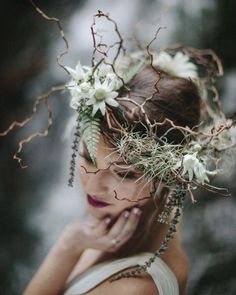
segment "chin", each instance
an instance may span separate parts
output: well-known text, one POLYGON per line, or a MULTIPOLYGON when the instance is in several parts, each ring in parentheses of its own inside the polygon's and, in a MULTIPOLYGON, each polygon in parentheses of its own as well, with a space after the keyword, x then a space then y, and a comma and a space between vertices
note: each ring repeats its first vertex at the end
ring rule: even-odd
POLYGON ((110 212, 106 212, 108 211, 100 208, 94 208, 88 205, 87 206, 87 210, 90 215, 97 219, 101 220, 109 216, 110 218, 111 216, 112 215, 108 213, 110 212))
POLYGON ((90 215, 97 219, 101 220, 107 217, 111 217, 109 218, 114 219, 116 218, 121 214, 122 210, 113 210, 116 208, 111 208, 113 209, 106 207, 108 208, 95 208, 87 204, 87 210, 90 215))

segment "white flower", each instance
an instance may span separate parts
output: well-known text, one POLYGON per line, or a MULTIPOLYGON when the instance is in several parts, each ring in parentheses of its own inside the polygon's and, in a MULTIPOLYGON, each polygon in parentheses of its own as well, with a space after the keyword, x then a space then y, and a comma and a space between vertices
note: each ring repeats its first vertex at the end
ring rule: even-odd
POLYGON ((103 63, 99 65, 95 73, 96 74, 100 77, 102 78, 106 78, 108 74, 112 74, 113 72, 111 65, 105 64, 103 63))
POLYGON ((85 94, 89 92, 89 90, 91 87, 91 83, 87 82, 84 82, 79 85, 79 90, 80 88, 81 93, 85 94))
POLYGON ((118 89, 122 86, 122 82, 120 78, 118 76, 113 70, 111 66, 112 65, 102 63, 102 65, 101 63, 96 71, 95 70, 95 75, 102 79, 99 80, 105 81, 106 79, 110 81, 114 85, 113 90, 118 89))
POLYGON ((87 82, 84 82, 79 85, 76 85, 72 83, 68 84, 68 86, 67 86, 70 91, 71 96, 71 100, 70 105, 73 109, 77 109, 80 104, 82 99, 85 98, 87 98, 89 95, 89 91, 91 87, 91 84, 87 82))
POLYGON ((153 65, 158 67, 171 75, 178 77, 187 78, 191 78, 193 79, 198 78, 197 69, 196 65, 189 61, 189 57, 181 52, 177 52, 175 56, 172 56, 166 52, 162 51, 161 52, 155 55, 154 54, 153 65))
POLYGON ((114 83, 113 83, 107 79, 102 83, 101 82, 97 76, 93 77, 95 79, 93 88, 91 89, 90 90, 90 97, 88 101, 85 103, 88 105, 93 105, 92 116, 94 116, 99 109, 104 116, 105 114, 106 103, 117 108, 118 104, 118 103, 114 98, 118 96, 118 92, 113 91, 114 87, 114 83))
POLYGON ((73 88, 70 90, 71 96, 70 107, 76 110, 80 104, 82 98, 80 94, 80 93, 77 88, 73 88))
POLYGON ((86 66, 81 66, 80 62, 78 62, 78 63, 75 68, 76 69, 73 69, 69 67, 65 67, 71 76, 73 80, 77 82, 77 83, 81 83, 87 81, 89 77, 91 74, 91 68, 86 66))
POLYGON ((192 181, 194 177, 200 183, 204 185, 204 181, 209 182, 209 179, 207 174, 215 174, 210 171, 207 171, 206 166, 201 162, 197 159, 196 154, 198 153, 193 153, 195 154, 186 154, 183 158, 183 168, 182 175, 183 177, 186 173, 190 182, 191 181, 192 181))

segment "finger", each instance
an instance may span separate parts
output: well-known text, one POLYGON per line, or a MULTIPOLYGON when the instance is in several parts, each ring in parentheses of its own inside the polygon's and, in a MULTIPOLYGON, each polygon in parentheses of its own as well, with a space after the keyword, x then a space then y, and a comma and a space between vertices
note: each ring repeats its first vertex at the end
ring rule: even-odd
POLYGON ((96 227, 92 230, 94 235, 97 237, 100 237, 106 234, 108 230, 108 226, 111 221, 111 218, 110 217, 106 217, 106 218, 100 221, 96 227))
POLYGON ((102 220, 97 220, 99 219, 93 217, 89 215, 84 222, 85 225, 91 228, 96 228, 99 224, 101 221, 102 220))
POLYGON ((117 238, 122 244, 126 242, 133 234, 136 229, 139 222, 140 217, 141 213, 141 211, 140 209, 135 207, 136 208, 133 208, 125 224, 118 237, 117 238))
POLYGON ((115 223, 109 231, 108 236, 109 239, 112 239, 118 237, 118 236, 121 232, 125 225, 130 214, 130 212, 126 210, 121 214, 115 223))

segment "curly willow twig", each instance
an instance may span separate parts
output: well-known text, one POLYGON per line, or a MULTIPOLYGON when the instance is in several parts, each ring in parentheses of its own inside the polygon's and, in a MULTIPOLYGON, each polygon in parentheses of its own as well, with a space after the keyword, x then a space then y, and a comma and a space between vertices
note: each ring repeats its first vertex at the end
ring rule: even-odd
POLYGON ((125 52, 125 48, 123 46, 123 42, 124 42, 120 32, 117 24, 113 19, 109 17, 109 15, 105 13, 100 10, 98 10, 98 13, 93 16, 93 22, 91 26, 91 30, 93 41, 94 50, 92 60, 92 65, 94 66, 95 53, 98 52, 106 57, 107 57, 107 53, 109 52, 110 48, 112 48, 116 45, 118 45, 118 48, 115 56, 113 60, 112 64, 114 64, 118 57, 122 49, 124 53, 125 52), (97 31, 96 33, 94 28, 96 24, 96 18, 102 18, 100 17, 105 17, 108 21, 114 24, 114 29, 117 35, 119 40, 108 47, 106 44, 102 44, 101 38, 103 38, 100 35, 100 41, 97 45, 96 39, 97 31), (107 51, 103 51, 98 47, 101 47, 102 46, 109 49, 105 50, 107 51))
POLYGON ((55 17, 51 17, 49 16, 36 5, 33 0, 30 0, 30 2, 37 12, 45 19, 49 21, 57 22, 56 23, 60 32, 61 37, 63 40, 66 46, 65 51, 61 52, 57 57, 57 62, 60 67, 62 67, 69 75, 69 72, 68 71, 60 61, 63 56, 67 54, 68 54, 69 50, 69 45, 64 33, 63 28, 59 19, 55 17))
POLYGON ((63 86, 59 85, 61 86, 53 86, 49 91, 44 94, 39 96, 34 103, 32 109, 31 114, 21 121, 16 121, 12 122, 8 128, 2 132, 0 132, 0 136, 6 136, 9 132, 13 130, 17 127, 23 128, 25 126, 32 120, 34 115, 37 111, 38 106, 42 101, 45 103, 48 114, 48 124, 47 128, 43 131, 41 132, 37 132, 33 133, 26 138, 20 141, 18 145, 18 149, 14 155, 13 158, 18 161, 19 165, 20 164, 21 168, 25 168, 28 167, 22 164, 22 159, 18 156, 19 154, 22 150, 24 144, 31 142, 33 138, 38 137, 44 137, 48 135, 48 131, 50 127, 52 124, 52 112, 50 108, 48 100, 52 93, 66 89, 65 88, 63 84, 63 86))
POLYGON ((41 132, 37 132, 33 133, 25 139, 21 140, 19 143, 18 149, 16 153, 14 154, 13 159, 17 160, 21 167, 22 168, 27 168, 28 166, 22 164, 22 158, 18 156, 19 154, 22 150, 24 144, 27 143, 31 142, 35 137, 44 137, 48 135, 49 128, 51 127, 52 123, 52 112, 50 108, 49 103, 47 99, 44 100, 48 113, 48 124, 47 128, 43 131, 41 132))
MULTIPOLYGON (((65 89, 65 85, 59 86, 54 86, 49 89, 49 91, 44 94, 39 96, 35 101, 32 108, 31 114, 27 116, 24 120, 20 121, 15 121, 7 128, 4 131, 0 132, 0 136, 5 136, 11 131, 18 127, 22 128, 28 124, 32 120, 34 115, 37 111, 37 107, 42 101, 45 103, 48 114, 48 123, 47 127, 44 131, 40 132, 35 132, 30 135, 26 138, 20 141, 18 145, 18 151, 14 154, 13 158, 18 161, 21 168, 26 168, 27 166, 22 164, 22 160, 19 156, 19 154, 22 150, 24 144, 31 142, 35 137, 44 137, 48 135, 49 128, 52 124, 52 112, 50 108, 48 99, 54 92, 61 91, 65 89)), ((70 72, 66 69, 60 61, 63 56, 68 53, 69 47, 67 39, 65 37, 63 29, 60 21, 58 18, 49 16, 44 12, 35 4, 33 0, 28 0, 38 13, 46 20, 56 22, 60 32, 60 34, 65 44, 66 49, 57 56, 57 61, 58 65, 62 68, 68 73, 70 72)))
POLYGON ((98 9, 98 13, 93 16, 93 22, 90 28, 91 30, 94 48, 92 58, 93 73, 94 73, 98 65, 103 62, 111 67, 114 73, 121 81, 123 86, 128 90, 129 90, 127 86, 125 84, 124 80, 116 71, 114 65, 122 49, 125 54, 125 49, 123 45, 124 40, 123 39, 118 27, 117 23, 113 19, 109 17, 109 15, 105 13, 98 9), (119 41, 114 42, 114 43, 109 46, 105 45, 107 44, 102 43, 102 35, 99 35, 100 41, 98 44, 95 37, 99 34, 95 31, 94 27, 96 26, 96 18, 101 18, 101 16, 105 18, 114 25, 114 29, 119 41), (107 56, 108 58, 108 51, 115 46, 118 45, 118 47, 114 58, 112 62, 110 64, 106 59, 107 56), (95 56, 96 52, 97 52, 103 55, 104 56, 95 66, 95 56), (103 47, 108 49, 104 51, 99 48, 103 47))

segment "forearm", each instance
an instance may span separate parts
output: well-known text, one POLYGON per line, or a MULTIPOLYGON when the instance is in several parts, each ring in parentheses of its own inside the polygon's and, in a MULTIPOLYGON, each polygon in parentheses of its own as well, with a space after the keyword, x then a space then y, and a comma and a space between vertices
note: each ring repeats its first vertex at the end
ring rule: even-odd
POLYGON ((31 281, 22 295, 58 295, 62 293, 66 282, 69 276, 76 265, 83 251, 88 248, 101 250, 107 252, 116 252, 118 248, 116 247, 120 246, 126 242, 134 232, 139 221, 140 213, 140 209, 134 208, 131 212, 125 211, 121 214, 109 230, 107 227, 111 220, 109 217, 99 220, 98 224, 94 226, 84 223, 73 223, 67 226, 63 232, 58 242, 52 249, 31 281), (114 233, 116 237, 119 232, 119 245, 111 245, 111 240, 114 238, 114 233))
POLYGON ((23 295, 54 295, 60 294, 63 290, 66 281, 68 277, 78 260, 83 250, 77 249, 76 252, 67 245, 63 243, 59 242, 52 249, 46 258, 33 278, 23 293, 23 295))

